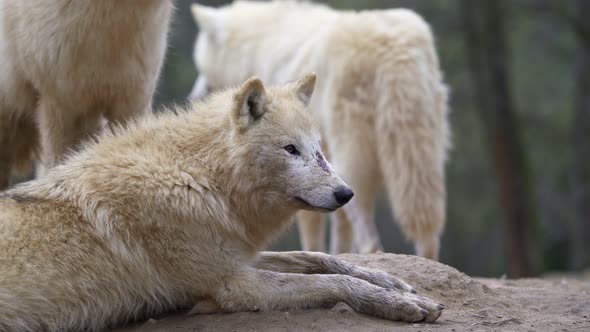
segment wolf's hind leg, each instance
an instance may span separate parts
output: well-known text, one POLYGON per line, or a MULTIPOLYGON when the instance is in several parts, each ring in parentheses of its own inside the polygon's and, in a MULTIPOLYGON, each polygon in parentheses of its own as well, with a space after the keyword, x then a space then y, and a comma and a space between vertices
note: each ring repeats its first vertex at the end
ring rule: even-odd
POLYGON ((0 71, 2 75, 3 84, 0 88, 0 191, 10 186, 10 177, 13 170, 29 170, 33 159, 38 149, 38 133, 35 121, 35 109, 37 102, 37 95, 33 88, 22 78, 8 59, 8 55, 0 51, 0 56, 6 61, 0 61, 0 71))
POLYGON ((330 215, 331 228, 330 231, 330 254, 352 253, 357 251, 354 245, 354 236, 351 222, 347 217, 345 213, 341 208, 330 215))
POLYGON ((188 315, 205 314, 209 314, 222 312, 222 309, 216 301, 211 298, 205 298, 197 301, 197 302, 187 314, 188 315))
MULTIPOLYGON (((382 178, 373 142, 367 133, 373 133, 375 129, 350 114, 359 114, 359 109, 363 109, 359 104, 341 101, 335 107, 348 116, 334 117, 334 129, 327 135, 330 139, 329 144, 330 158, 336 172, 354 191, 355 195, 353 199, 341 209, 345 214, 352 226, 352 232, 356 251, 362 254, 375 252, 383 249, 374 217, 375 198, 382 178)), ((342 244, 346 239, 338 238, 331 241, 338 241, 342 244)), ((332 233, 338 237, 346 233, 332 233)))
POLYGON ((15 123, 14 115, 10 114, 4 109, 0 109, 0 190, 3 190, 9 186, 11 173, 14 164, 15 146, 15 140, 17 127, 15 123))
POLYGON ((39 169, 41 177, 51 168, 55 166, 61 162, 69 151, 76 150, 83 140, 98 132, 101 127, 102 113, 92 107, 85 107, 85 105, 70 105, 64 102, 42 96, 38 107, 39 123, 39 130, 41 137, 41 160, 44 166, 39 169))
POLYGON ((325 233, 325 226, 323 220, 323 215, 317 212, 307 211, 300 211, 297 213, 298 227, 302 250, 307 251, 326 252, 325 233))
POLYGON ((419 256, 428 258, 438 260, 440 245, 440 236, 436 235, 432 235, 432 236, 424 238, 418 239, 416 240, 415 245, 416 254, 419 256))

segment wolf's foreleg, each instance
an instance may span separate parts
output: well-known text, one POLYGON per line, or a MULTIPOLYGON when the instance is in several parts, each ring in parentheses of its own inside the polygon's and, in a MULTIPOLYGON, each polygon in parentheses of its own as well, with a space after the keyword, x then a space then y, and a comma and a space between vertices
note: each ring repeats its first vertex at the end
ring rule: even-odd
POLYGON ((289 310, 311 308, 330 307, 339 302, 345 302, 356 311, 382 318, 396 321, 417 322, 421 321, 432 322, 439 317, 444 307, 427 298, 406 292, 382 288, 361 279, 346 275, 281 273, 251 268, 247 268, 235 274, 229 279, 224 280, 223 286, 218 289, 213 296, 216 302, 222 310, 227 312, 289 310))

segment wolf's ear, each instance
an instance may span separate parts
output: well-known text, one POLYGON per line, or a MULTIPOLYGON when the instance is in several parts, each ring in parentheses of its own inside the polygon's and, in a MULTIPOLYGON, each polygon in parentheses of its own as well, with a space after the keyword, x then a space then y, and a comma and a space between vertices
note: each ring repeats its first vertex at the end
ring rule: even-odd
POLYGON ((210 32, 215 32, 218 22, 220 19, 221 13, 219 9, 202 5, 195 3, 191 4, 191 12, 193 17, 199 28, 205 31, 210 32))
POLYGON ((316 73, 309 73, 294 83, 293 89, 296 95, 304 104, 306 107, 310 101, 315 87, 316 79, 316 73))
POLYGON ((266 112, 267 96, 265 89, 261 80, 256 77, 252 77, 242 84, 233 97, 233 117, 236 124, 240 129, 244 130, 261 117, 266 112))

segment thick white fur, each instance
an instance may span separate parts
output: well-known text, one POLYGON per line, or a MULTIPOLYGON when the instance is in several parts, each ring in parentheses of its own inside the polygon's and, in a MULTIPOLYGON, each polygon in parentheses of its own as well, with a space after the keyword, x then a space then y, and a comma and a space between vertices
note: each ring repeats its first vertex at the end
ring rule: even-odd
MULTIPOLYGON (((320 78, 309 108, 320 125, 329 158, 337 171, 355 190, 355 198, 340 212, 333 215, 332 253, 339 253, 355 250, 365 254, 382 248, 374 220, 374 203, 377 190, 385 183, 396 218, 407 237, 414 241, 418 255, 438 259, 440 237, 444 227, 446 198, 444 166, 449 144, 447 89, 442 79, 432 34, 428 25, 414 12, 402 9, 353 12, 336 11, 320 5, 290 1, 256 2, 237 1, 231 5, 217 9, 193 5, 192 12, 201 30, 195 48, 195 60, 200 74, 192 94, 193 99, 201 97, 211 90, 234 84, 253 74, 259 75, 266 83, 277 83, 290 80, 307 71, 316 71, 320 78)), ((321 217, 311 212, 299 215, 303 249, 324 251, 321 217)))
POLYGON ((42 164, 41 173, 60 162, 68 150, 73 149, 84 138, 97 132, 106 121, 123 122, 134 116, 149 112, 153 95, 166 47, 167 32, 172 10, 172 0, 18 0, 0 0, 0 107, 0 188, 7 187, 12 167, 29 161, 39 149, 42 164))
POLYGON ((200 302, 193 312, 215 311, 288 310, 333 305, 342 300, 358 311, 388 319, 410 321, 435 321, 443 307, 428 299, 414 294, 406 283, 381 271, 353 266, 328 255, 316 253, 271 253, 259 252, 288 225, 297 209, 333 210, 342 205, 334 201, 334 190, 346 185, 335 173, 322 168, 319 133, 304 106, 313 88, 315 76, 309 75, 296 83, 266 90, 259 79, 250 79, 239 88, 215 95, 189 112, 181 110, 144 118, 112 133, 108 132, 41 178, 0 193, 0 331, 99 331, 110 325, 200 302), (290 153, 285 147, 291 144, 298 148, 299 154, 290 153))

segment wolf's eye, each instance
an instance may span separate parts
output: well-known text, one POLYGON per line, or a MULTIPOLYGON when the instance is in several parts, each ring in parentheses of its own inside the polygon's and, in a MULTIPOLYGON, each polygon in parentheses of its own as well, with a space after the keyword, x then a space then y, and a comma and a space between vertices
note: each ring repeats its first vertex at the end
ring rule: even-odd
POLYGON ((290 144, 284 147, 284 149, 289 153, 294 155, 298 155, 300 154, 296 147, 294 145, 290 144))

